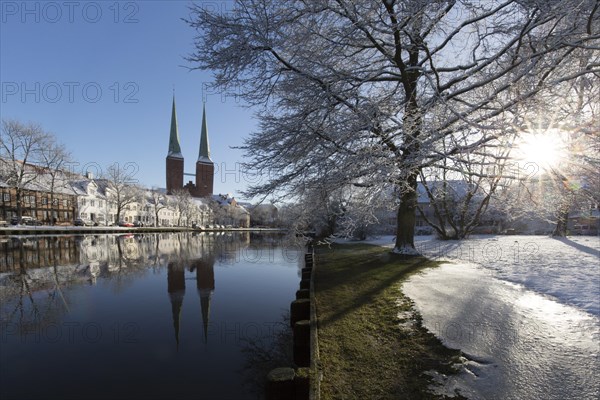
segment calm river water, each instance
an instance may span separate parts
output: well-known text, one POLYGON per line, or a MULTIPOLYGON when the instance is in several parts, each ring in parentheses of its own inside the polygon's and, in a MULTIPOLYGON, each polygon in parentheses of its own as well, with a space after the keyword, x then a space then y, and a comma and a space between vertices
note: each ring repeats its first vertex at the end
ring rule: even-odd
POLYGON ((262 399, 264 377, 272 367, 291 365, 288 309, 298 287, 303 249, 280 235, 242 233, 218 235, 176 233, 170 234, 22 237, 0 238, 0 397, 4 399, 262 399))

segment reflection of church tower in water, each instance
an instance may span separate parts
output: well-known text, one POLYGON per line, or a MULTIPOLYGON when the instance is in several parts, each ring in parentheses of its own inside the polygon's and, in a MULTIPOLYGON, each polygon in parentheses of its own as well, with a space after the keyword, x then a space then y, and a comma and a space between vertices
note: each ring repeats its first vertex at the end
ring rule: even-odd
POLYGON ((167 276, 168 284, 168 289, 172 310, 173 325, 175 333, 175 337, 178 349, 179 343, 180 322, 182 305, 185 293, 185 271, 183 266, 181 263, 169 262, 167 276))
POLYGON ((179 259, 173 262, 169 262, 167 266, 167 270, 168 292, 171 304, 173 325, 178 350, 179 347, 182 308, 185 292, 186 269, 190 273, 196 273, 196 285, 200 299, 202 326, 205 344, 208 342, 208 333, 211 298, 215 288, 214 268, 215 258, 212 239, 201 235, 197 237, 198 241, 188 239, 186 249, 179 254, 179 259))
POLYGON ((203 327, 205 343, 208 341, 208 331, 210 307, 211 298, 215 288, 214 271, 214 256, 211 254, 204 258, 192 261, 191 268, 196 270, 196 278, 197 288, 200 298, 203 327))

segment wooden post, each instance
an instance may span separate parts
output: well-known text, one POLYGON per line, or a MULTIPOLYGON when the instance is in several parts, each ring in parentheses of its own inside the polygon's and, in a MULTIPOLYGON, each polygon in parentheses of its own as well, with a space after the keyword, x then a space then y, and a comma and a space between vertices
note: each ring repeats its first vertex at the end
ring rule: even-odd
POLYGON ((297 321, 294 325, 293 330, 293 356, 295 364, 300 367, 310 367, 310 319, 297 321))
POLYGON ((308 400, 310 396, 310 368, 298 368, 296 372, 295 382, 296 394, 296 400, 308 400))
POLYGON ((266 395, 266 400, 289 400, 295 398, 295 385, 294 381, 295 377, 295 372, 293 368, 281 367, 283 368, 277 368, 270 371, 267 376, 266 395))
POLYGON ((310 289, 310 279, 302 279, 300 283, 300 289, 310 289))
POLYGON ((299 299, 291 302, 290 313, 290 322, 292 328, 296 322, 302 320, 310 320, 310 299, 299 299))

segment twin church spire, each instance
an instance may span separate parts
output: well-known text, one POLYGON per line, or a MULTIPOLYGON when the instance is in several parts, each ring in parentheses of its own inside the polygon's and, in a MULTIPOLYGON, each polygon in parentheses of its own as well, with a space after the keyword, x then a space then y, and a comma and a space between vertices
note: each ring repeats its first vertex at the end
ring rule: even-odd
POLYGON ((173 95, 172 112, 171 121, 170 136, 169 143, 168 156, 172 157, 183 158, 181 152, 180 141, 178 131, 177 119, 176 112, 175 98, 173 95))
POLYGON ((201 129, 199 155, 196 164, 195 183, 191 181, 183 186, 183 175, 195 175, 193 174, 184 174, 183 170, 184 166, 184 158, 182 154, 181 149, 176 112, 175 97, 173 96, 170 134, 168 152, 166 162, 166 185, 167 193, 171 194, 175 191, 181 189, 186 188, 193 197, 207 197, 213 194, 214 164, 210 156, 210 152, 206 119, 205 105, 203 104, 202 126, 201 129))
POLYGON ((206 121, 206 117, 205 104, 203 104, 202 128, 201 129, 201 137, 198 162, 206 162, 211 163, 213 162, 210 156, 210 152, 208 136, 206 121))

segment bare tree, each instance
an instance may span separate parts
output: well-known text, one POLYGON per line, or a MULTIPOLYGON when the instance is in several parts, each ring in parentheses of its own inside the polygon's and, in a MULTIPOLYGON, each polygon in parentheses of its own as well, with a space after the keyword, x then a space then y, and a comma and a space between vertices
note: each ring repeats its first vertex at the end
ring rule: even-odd
POLYGON ((159 212, 169 206, 169 200, 167 196, 163 193, 157 190, 158 189, 154 189, 150 191, 150 196, 147 200, 153 210, 154 216, 154 225, 155 227, 159 226, 159 212))
POLYGON ((212 221, 216 224, 227 224, 230 217, 230 205, 216 200, 209 200, 208 206, 210 215, 212 216, 212 221))
POLYGON ((554 165, 538 165, 534 163, 526 163, 521 169, 517 171, 520 176, 518 182, 512 182, 505 194, 504 206, 506 214, 513 220, 533 219, 543 221, 553 225, 552 236, 566 236, 568 232, 568 225, 572 213, 580 214, 590 214, 594 210, 598 209, 600 202, 600 171, 593 166, 597 160, 600 148, 599 133, 591 132, 571 132, 563 135, 564 141, 561 145, 560 151, 561 155, 554 165))
POLYGON ((48 190, 50 196, 49 200, 50 208, 50 223, 54 225, 56 218, 54 217, 55 213, 55 195, 57 188, 65 188, 68 182, 68 177, 67 173, 64 169, 71 160, 71 156, 65 146, 59 143, 53 138, 49 138, 48 143, 40 150, 40 160, 44 175, 48 177, 45 190, 48 190))
MULTIPOLYGON (((555 149, 556 154, 554 162, 518 160, 524 166, 518 171, 519 179, 512 184, 516 187, 506 193, 514 200, 506 205, 512 218, 536 214, 538 219, 544 219, 555 225, 552 236, 563 236, 567 234, 568 221, 572 212, 585 213, 598 208, 600 200, 600 129, 598 123, 600 116, 600 74, 596 73, 582 75, 577 73, 581 68, 600 65, 600 51, 583 46, 570 52, 570 62, 560 66, 559 73, 564 76, 574 76, 574 79, 566 80, 551 87, 533 101, 523 103, 521 107, 523 115, 532 115, 536 117, 523 121, 524 126, 519 131, 525 135, 533 135, 541 140, 550 135, 555 137, 555 149), (514 202, 515 198, 521 198, 520 202, 514 202)), ((544 152, 548 149, 539 148, 536 152, 544 152)), ((596 14, 600 6, 600 3, 596 3, 596 14)), ((586 28, 591 32, 591 25, 586 28)))
MULTIPOLYGON (((417 209, 420 215, 435 231, 440 239, 462 239, 472 233, 482 220, 499 187, 506 185, 506 180, 519 178, 510 174, 510 145, 483 145, 478 151, 463 153, 445 158, 431 166, 420 171, 420 182, 429 201, 427 205, 419 205, 417 209)), ((461 144, 451 143, 447 146, 444 142, 442 146, 453 147, 461 144)), ((508 142, 512 142, 510 135, 504 134, 508 142)))
POLYGON ((247 166, 270 178, 252 187, 247 195, 287 193, 300 196, 311 186, 323 181, 333 189, 349 185, 396 185, 399 199, 395 253, 415 254, 414 235, 417 181, 421 170, 447 157, 471 152, 499 140, 507 121, 513 122, 519 104, 539 97, 552 87, 579 77, 600 72, 600 65, 592 62, 577 66, 566 76, 560 68, 571 63, 574 48, 597 49, 600 14, 596 0, 568 0, 560 2, 497 0, 486 1, 450 0, 445 1, 343 0, 287 1, 239 0, 229 13, 219 14, 199 5, 193 6, 189 24, 198 31, 194 53, 187 58, 196 68, 215 71, 215 87, 222 91, 234 91, 251 105, 264 106, 258 113, 261 128, 244 144, 251 161, 247 166), (456 135, 469 138, 443 150, 440 143, 456 135))
POLYGON ((192 205, 191 195, 187 189, 176 189, 172 195, 174 200, 173 204, 178 214, 177 226, 182 226, 182 220, 184 216, 188 217, 187 216, 192 205))
POLYGON ((22 199, 24 190, 35 180, 37 179, 40 171, 33 166, 40 163, 44 149, 51 140, 51 136, 42 129, 39 125, 31 124, 26 125, 20 122, 13 120, 3 120, 0 141, 0 174, 9 186, 14 188, 16 193, 17 215, 20 219, 22 215, 22 199))
POLYGON ((106 171, 102 179, 95 180, 97 183, 106 185, 106 189, 107 201, 116 206, 116 222, 121 221, 121 214, 126 207, 141 201, 142 197, 142 192, 133 176, 131 174, 131 169, 124 166, 120 166, 117 162, 107 167, 106 171))

